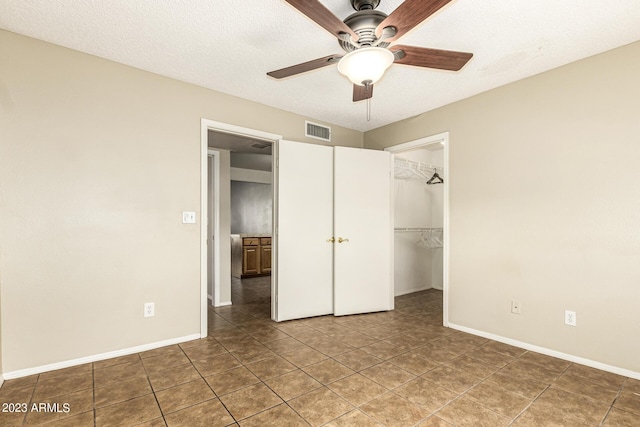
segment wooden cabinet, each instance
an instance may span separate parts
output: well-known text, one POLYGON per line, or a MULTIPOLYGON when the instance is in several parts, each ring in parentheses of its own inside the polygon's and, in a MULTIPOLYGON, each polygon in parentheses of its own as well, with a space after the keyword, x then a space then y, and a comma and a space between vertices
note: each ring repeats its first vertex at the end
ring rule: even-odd
POLYGON ((261 262, 260 269, 261 273, 266 274, 271 274, 271 260, 272 256, 271 249, 271 237, 267 238, 260 238, 260 264, 261 262))
POLYGON ((246 237, 242 235, 232 235, 232 276, 243 278, 268 275, 271 275, 271 237, 246 237))

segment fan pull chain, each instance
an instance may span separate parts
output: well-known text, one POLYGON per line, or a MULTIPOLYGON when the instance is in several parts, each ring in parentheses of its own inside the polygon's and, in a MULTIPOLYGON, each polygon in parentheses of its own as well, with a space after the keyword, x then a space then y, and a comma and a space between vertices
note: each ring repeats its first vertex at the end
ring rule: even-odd
POLYGON ((367 121, 370 121, 371 115, 371 98, 367 98, 367 121))

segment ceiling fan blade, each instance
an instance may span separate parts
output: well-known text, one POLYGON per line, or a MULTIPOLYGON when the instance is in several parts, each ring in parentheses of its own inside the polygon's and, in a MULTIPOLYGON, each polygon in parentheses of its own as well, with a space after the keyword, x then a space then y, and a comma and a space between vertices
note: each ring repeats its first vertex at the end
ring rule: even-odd
POLYGON ((353 84, 353 102, 355 102, 372 98, 373 94, 373 84, 368 85, 366 86, 353 84))
POLYGON ((406 0, 397 8, 385 19, 379 24, 376 30, 376 34, 378 37, 382 34, 382 30, 386 27, 392 26, 396 28, 396 35, 385 39, 386 43, 396 40, 432 15, 452 0, 406 0))
POLYGON ((340 33, 346 33, 352 36, 353 40, 357 40, 358 36, 341 20, 337 17, 318 0, 284 0, 288 3, 336 37, 340 39, 340 33))
POLYGON ((402 56, 394 61, 396 63, 415 66, 454 71, 458 71, 472 58, 473 54, 471 53, 425 48, 406 45, 395 45, 390 48, 397 56, 402 56), (398 55, 398 51, 404 52, 404 56, 398 55))
POLYGON ((309 61, 274 71, 268 72, 267 75, 274 78, 279 79, 295 75, 320 68, 337 63, 343 55, 330 55, 328 56, 309 61))

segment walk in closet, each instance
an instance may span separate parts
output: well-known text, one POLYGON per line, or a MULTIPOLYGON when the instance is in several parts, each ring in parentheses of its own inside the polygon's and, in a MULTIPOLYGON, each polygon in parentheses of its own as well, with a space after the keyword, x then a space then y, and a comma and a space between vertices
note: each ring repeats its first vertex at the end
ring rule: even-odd
POLYGON ((444 174, 444 150, 441 144, 437 143, 416 149, 395 154, 394 167, 394 278, 396 296, 433 288, 443 290, 443 254, 444 174))

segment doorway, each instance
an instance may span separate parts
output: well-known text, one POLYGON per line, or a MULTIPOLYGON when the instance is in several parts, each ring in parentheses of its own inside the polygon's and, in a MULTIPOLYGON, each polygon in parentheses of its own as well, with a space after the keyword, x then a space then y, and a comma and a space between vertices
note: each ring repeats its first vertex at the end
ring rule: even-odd
MULTIPOLYGON (((210 299, 214 308, 232 304, 231 267, 231 211, 230 207, 231 187, 231 157, 233 152, 248 151, 251 145, 256 144, 270 146, 282 136, 256 130, 214 121, 201 119, 201 214, 203 219, 201 223, 201 337, 207 337, 207 313, 210 299), (210 148, 211 135, 215 136, 213 144, 216 148, 210 148)), ((252 150, 260 150, 257 146, 252 150)), ((269 285, 273 290, 273 282, 269 285)))
POLYGON ((394 184, 396 212, 394 220, 394 244, 395 272, 404 277, 396 277, 396 296, 427 289, 441 289, 443 293, 443 325, 448 327, 449 203, 449 178, 448 167, 449 143, 448 132, 385 148, 394 155, 396 180, 394 184))

